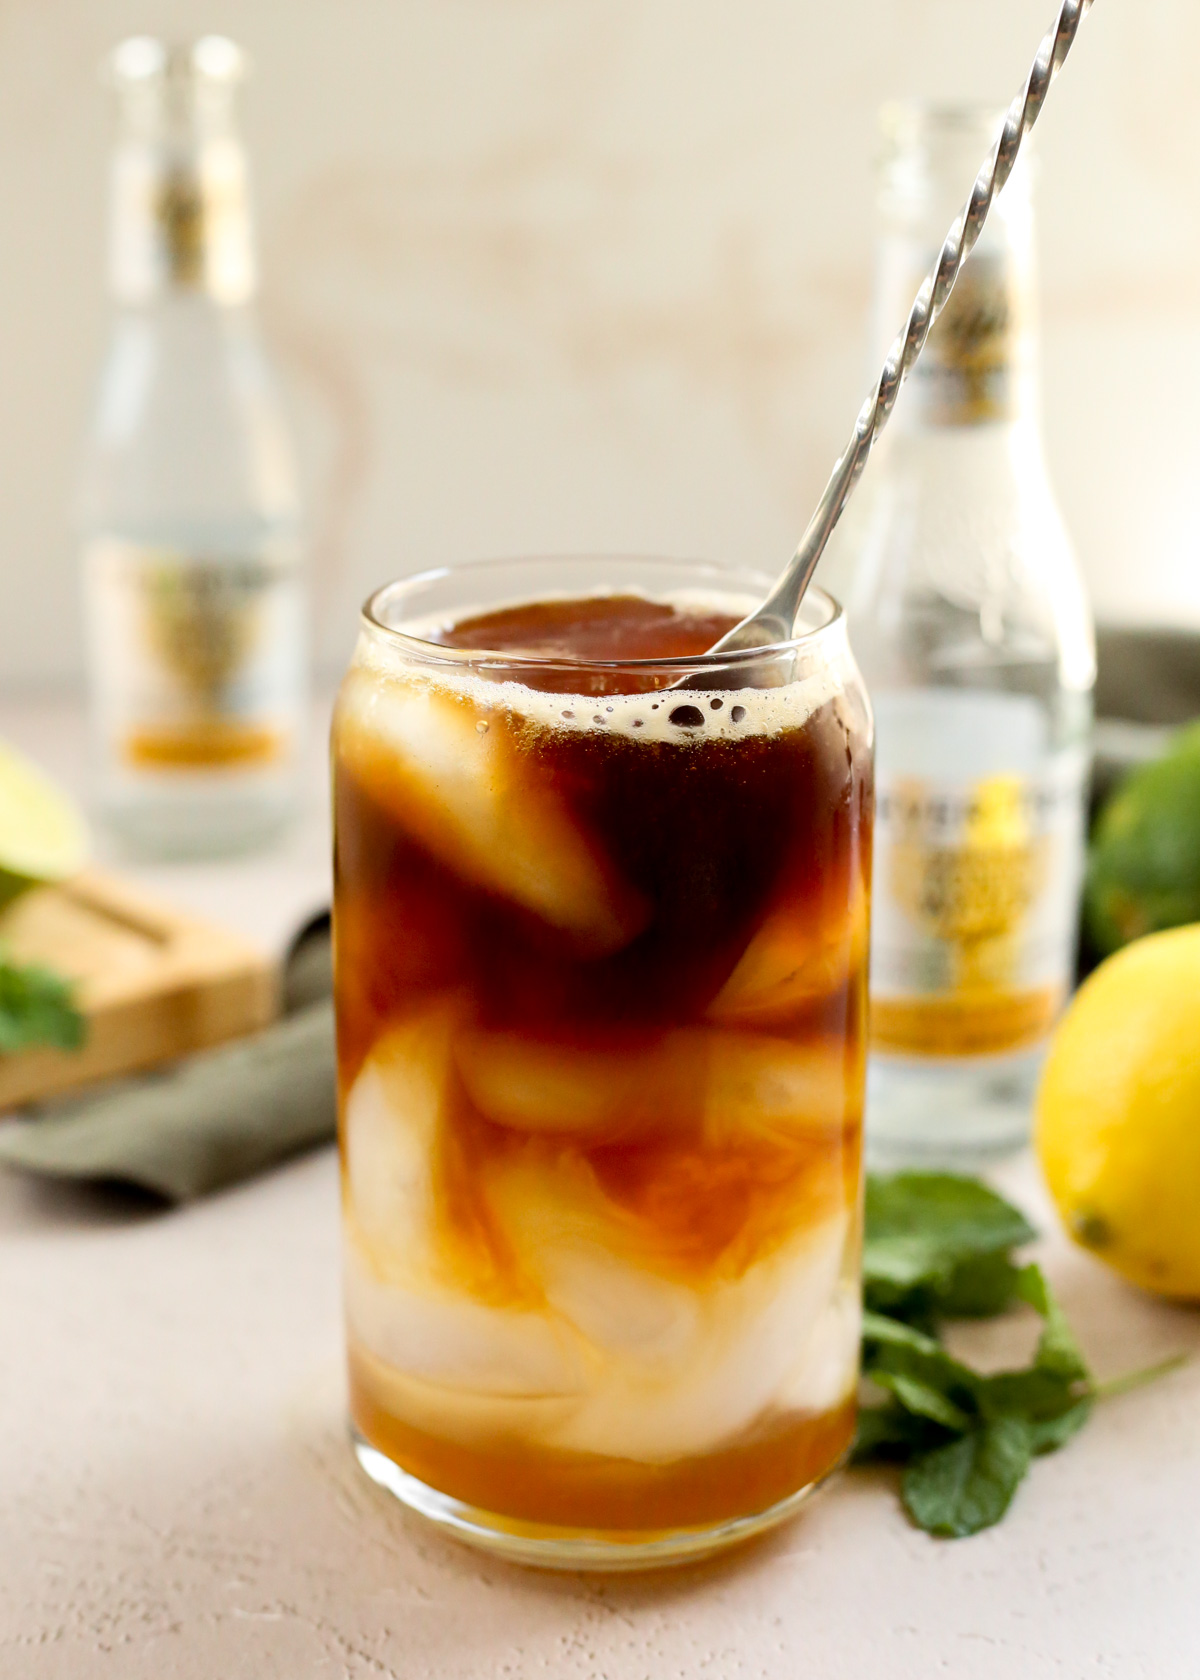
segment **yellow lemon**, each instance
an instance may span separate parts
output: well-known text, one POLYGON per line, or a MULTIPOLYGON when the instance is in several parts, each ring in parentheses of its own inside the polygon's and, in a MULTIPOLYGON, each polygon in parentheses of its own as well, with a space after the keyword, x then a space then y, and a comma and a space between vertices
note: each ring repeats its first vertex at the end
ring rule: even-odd
POLYGON ((1178 1299, 1200 1300, 1200 923, 1137 939, 1100 966, 1081 988, 1055 1034, 1037 1096, 1036 1145, 1047 1183, 1070 1235, 1121 1274, 1149 1290, 1178 1299))

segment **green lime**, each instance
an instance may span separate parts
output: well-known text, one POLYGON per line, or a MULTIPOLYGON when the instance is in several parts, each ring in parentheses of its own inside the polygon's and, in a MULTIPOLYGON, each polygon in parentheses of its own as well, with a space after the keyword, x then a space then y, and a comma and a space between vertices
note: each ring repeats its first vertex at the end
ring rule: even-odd
POLYGON ((80 869, 87 854, 87 834, 82 818, 70 798, 30 762, 0 742, 0 907, 34 884, 61 880, 80 869))
POLYGON ((1091 845, 1085 894, 1085 914, 1089 937, 1099 952, 1107 954, 1143 935, 1200 920, 1200 722, 1183 729, 1163 758, 1132 773, 1111 797, 1098 818, 1091 845))

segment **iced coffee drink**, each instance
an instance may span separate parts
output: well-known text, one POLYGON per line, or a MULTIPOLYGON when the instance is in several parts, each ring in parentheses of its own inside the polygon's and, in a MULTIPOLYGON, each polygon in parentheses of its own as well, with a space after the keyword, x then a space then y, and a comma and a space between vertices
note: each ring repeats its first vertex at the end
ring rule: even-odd
POLYGON ((361 1462, 409 1503, 473 1538, 534 1561, 622 1565, 697 1554, 777 1521, 845 1455, 853 1431, 859 1321, 858 1257, 871 790, 869 714, 836 608, 812 591, 798 639, 745 669, 703 654, 753 601, 726 572, 662 562, 548 561, 465 567, 390 586, 371 600, 334 726, 336 825, 335 938, 351 1413, 361 1462))

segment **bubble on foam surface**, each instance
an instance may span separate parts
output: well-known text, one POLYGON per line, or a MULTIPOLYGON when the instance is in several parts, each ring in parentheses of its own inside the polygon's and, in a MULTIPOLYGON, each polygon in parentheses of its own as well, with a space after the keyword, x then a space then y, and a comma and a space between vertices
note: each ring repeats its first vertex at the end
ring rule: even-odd
POLYGON ((689 730, 702 728, 706 722, 704 714, 698 706, 685 704, 674 706, 668 715, 668 721, 677 728, 689 730))
POLYGON ((505 897, 574 938, 586 953, 600 955, 622 948, 644 925, 649 909, 622 881, 505 728, 478 731, 479 715, 471 702, 427 682, 381 682, 360 672, 347 680, 339 705, 338 746, 345 760, 395 812, 404 827, 461 877, 505 897))
MULTIPOLYGON (((769 689, 738 689, 735 705, 726 706, 730 691, 690 689, 686 701, 651 699, 645 692, 606 696, 603 713, 597 712, 594 698, 573 690, 551 691, 531 688, 516 680, 497 681, 463 664, 419 664, 400 647, 393 647, 377 634, 362 633, 351 670, 368 677, 367 687, 398 684, 434 689, 466 698, 484 712, 498 710, 561 733, 637 734, 638 741, 681 744, 775 734, 803 726, 808 717, 844 690, 851 671, 848 654, 826 662, 813 659, 815 668, 791 682, 769 689)), ((422 627, 415 624, 403 628, 418 636, 422 627)))

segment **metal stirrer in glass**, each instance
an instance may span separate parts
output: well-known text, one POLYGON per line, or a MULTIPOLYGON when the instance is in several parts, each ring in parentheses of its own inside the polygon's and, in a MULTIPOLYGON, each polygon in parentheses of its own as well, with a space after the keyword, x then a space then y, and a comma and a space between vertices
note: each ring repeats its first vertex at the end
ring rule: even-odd
MULTIPOLYGON (((1011 175, 1023 139, 1036 122, 1050 86, 1064 62, 1092 0, 1063 0, 1057 20, 1043 39, 1024 88, 1012 102, 993 150, 978 174, 968 202, 954 222, 934 266, 920 288, 906 324, 891 347, 879 379, 859 413, 853 433, 835 468, 794 556, 762 605, 722 637, 709 652, 749 650, 790 639, 799 605, 827 543, 860 476, 876 440, 890 416, 900 387, 922 351, 932 326, 949 297, 962 266, 977 241, 994 199, 1011 175)), ((753 686, 756 666, 742 663, 728 673, 735 686, 753 686)), ((700 673, 690 683, 711 684, 711 674, 700 673)))

